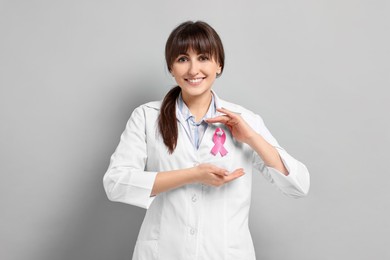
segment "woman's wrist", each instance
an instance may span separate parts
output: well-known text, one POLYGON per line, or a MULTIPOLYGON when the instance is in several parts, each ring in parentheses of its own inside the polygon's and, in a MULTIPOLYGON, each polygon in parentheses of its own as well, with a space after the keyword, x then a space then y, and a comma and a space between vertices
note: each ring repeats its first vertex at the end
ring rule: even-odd
POLYGON ((195 183, 199 182, 198 177, 199 176, 198 173, 198 167, 196 166, 192 167, 187 169, 187 173, 189 177, 189 184, 194 183, 195 183))
POLYGON ((254 149, 254 148, 259 141, 259 137, 260 139, 261 137, 258 133, 257 134, 254 130, 253 133, 247 137, 244 141, 244 143, 248 144, 248 145, 254 149))

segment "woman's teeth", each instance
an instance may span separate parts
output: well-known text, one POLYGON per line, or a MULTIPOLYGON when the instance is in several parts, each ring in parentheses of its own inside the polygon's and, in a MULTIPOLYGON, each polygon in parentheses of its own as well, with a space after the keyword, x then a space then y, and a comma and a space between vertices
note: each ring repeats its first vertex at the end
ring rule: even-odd
POLYGON ((202 78, 197 78, 195 79, 189 79, 187 80, 191 83, 197 83, 201 81, 202 80, 204 79, 202 78))

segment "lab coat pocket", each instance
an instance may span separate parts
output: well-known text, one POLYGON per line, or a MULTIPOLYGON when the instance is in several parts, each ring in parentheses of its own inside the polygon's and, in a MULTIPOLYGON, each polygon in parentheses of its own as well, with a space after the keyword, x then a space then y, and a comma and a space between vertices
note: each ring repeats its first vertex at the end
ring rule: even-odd
POLYGON ((132 260, 157 260, 158 258, 158 241, 156 240, 147 240, 143 241, 139 240, 136 243, 132 260))

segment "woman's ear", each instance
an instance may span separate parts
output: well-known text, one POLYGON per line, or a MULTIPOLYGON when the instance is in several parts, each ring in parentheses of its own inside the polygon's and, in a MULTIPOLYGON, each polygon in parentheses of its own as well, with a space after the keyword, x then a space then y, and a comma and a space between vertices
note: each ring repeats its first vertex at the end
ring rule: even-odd
POLYGON ((222 66, 220 64, 217 69, 217 71, 216 76, 219 77, 221 73, 222 70, 222 66))
POLYGON ((222 68, 222 66, 220 64, 218 65, 217 74, 221 74, 222 68))

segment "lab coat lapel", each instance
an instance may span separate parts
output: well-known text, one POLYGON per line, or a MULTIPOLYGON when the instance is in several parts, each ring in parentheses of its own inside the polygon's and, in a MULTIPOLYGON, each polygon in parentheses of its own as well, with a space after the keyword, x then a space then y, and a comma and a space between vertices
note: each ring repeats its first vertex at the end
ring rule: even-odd
MULTIPOLYGON (((178 146, 183 145, 182 149, 183 149, 187 152, 191 151, 190 154, 195 155, 202 158, 207 158, 206 161, 211 162, 220 162, 231 159, 237 142, 233 138, 229 129, 221 123, 216 123, 212 124, 209 124, 200 143, 198 150, 194 149, 187 149, 193 146, 190 140, 187 135, 188 133, 184 129, 178 130, 187 137, 178 139, 178 146), (222 157, 219 152, 216 156, 211 154, 211 150, 214 145, 213 138, 215 131, 218 127, 222 128, 226 135, 226 140, 224 145, 228 152, 226 156, 222 157)), ((225 108, 233 112, 240 114, 239 106, 234 105, 219 98, 217 94, 212 90, 215 100, 215 104, 217 108, 225 108)), ((161 105, 161 101, 156 102, 151 102, 146 105, 157 110, 160 110, 161 105)), ((223 114, 217 111, 216 111, 216 117, 223 114)), ((180 122, 178 122, 180 126, 179 128, 181 128, 180 122)))

